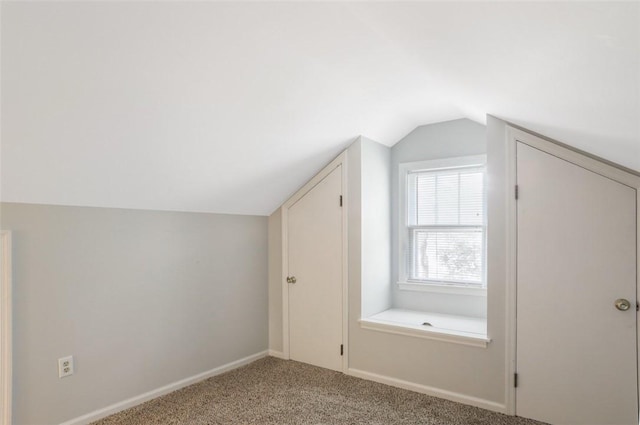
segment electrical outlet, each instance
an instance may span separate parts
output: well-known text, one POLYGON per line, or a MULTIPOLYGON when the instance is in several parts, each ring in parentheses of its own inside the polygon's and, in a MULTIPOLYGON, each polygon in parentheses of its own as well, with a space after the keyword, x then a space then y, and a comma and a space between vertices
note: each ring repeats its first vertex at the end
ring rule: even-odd
POLYGON ((74 367, 73 356, 66 356, 68 357, 58 358, 58 366, 59 378, 70 376, 74 373, 74 367))

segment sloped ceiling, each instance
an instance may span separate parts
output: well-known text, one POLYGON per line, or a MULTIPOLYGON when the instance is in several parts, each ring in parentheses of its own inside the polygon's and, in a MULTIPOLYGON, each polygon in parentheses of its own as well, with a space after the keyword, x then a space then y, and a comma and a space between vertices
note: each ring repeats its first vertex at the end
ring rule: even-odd
POLYGON ((2 201, 267 215, 361 133, 390 147, 418 125, 465 117, 482 123, 487 112, 633 169, 640 170, 640 8, 638 2, 616 3, 521 3, 446 2, 424 3, 368 3, 60 2, 2 2, 2 144, 2 201))

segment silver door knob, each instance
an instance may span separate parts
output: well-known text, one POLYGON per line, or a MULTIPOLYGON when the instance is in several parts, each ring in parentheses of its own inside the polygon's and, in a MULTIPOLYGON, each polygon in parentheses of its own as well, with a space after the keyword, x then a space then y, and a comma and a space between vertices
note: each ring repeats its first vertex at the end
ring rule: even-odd
POLYGON ((630 309, 631 305, 629 301, 625 299, 617 299, 615 302, 615 306, 618 310, 622 311, 626 311, 630 309))
POLYGON ((295 276, 291 276, 286 278, 287 283, 290 283, 295 284, 296 282, 297 281, 295 276))

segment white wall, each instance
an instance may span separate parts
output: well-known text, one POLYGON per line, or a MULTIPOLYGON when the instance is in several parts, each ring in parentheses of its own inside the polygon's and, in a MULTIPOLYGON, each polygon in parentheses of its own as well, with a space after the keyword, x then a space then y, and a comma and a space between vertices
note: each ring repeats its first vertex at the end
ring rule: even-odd
POLYGON ((422 126, 418 127, 406 136, 391 148, 391 262, 392 266, 391 279, 391 287, 394 307, 477 317, 486 317, 487 313, 486 309, 487 301, 485 297, 466 295, 457 295, 399 290, 395 283, 398 282, 398 257, 399 245, 398 241, 399 181, 399 164, 409 162, 473 155, 482 155, 486 153, 486 137, 485 126, 466 119, 460 119, 451 121, 422 126))
POLYGON ((14 423, 22 425, 59 423, 262 351, 267 349, 267 217, 165 212, 2 203, 2 228, 13 230, 14 322, 14 423), (68 355, 75 355, 76 374, 60 380, 57 375, 57 358, 68 355))
POLYGON ((391 307, 390 264, 390 250, 391 246, 390 227, 390 159, 391 149, 385 146, 362 137, 356 143, 360 144, 361 158, 361 190, 360 194, 361 204, 360 212, 362 231, 362 263, 361 267, 362 279, 362 316, 366 317, 383 311, 391 307))

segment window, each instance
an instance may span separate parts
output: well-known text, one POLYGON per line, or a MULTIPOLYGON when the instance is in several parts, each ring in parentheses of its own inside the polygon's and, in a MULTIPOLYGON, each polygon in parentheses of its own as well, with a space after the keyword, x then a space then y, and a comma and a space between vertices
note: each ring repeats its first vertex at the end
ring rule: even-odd
POLYGON ((400 238, 400 282, 428 285, 449 285, 476 288, 485 288, 486 238, 484 183, 485 177, 484 156, 474 156, 406 164, 400 166, 401 197, 400 238))

